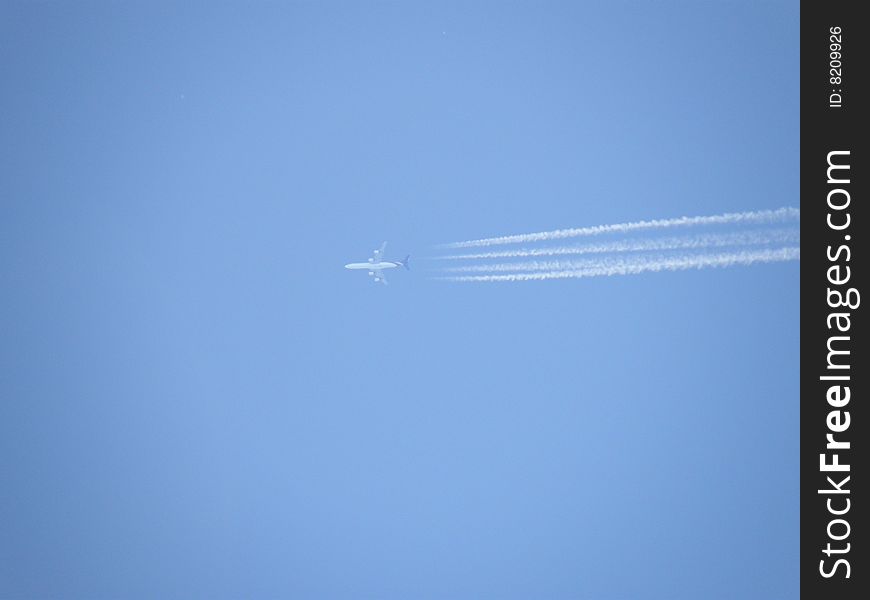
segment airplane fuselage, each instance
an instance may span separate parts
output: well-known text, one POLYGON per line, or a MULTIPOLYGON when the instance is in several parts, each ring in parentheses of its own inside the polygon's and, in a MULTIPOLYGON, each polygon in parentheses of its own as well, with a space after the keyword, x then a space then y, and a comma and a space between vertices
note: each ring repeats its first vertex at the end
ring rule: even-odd
POLYGON ((387 243, 385 241, 379 249, 373 250, 373 256, 365 262, 350 263, 345 265, 345 268, 351 270, 366 270, 374 282, 380 283, 384 285, 388 284, 384 271, 388 269, 392 269, 402 266, 409 271, 409 262, 410 255, 406 256, 403 260, 393 261, 384 260, 384 254, 387 243))
POLYGON ((381 261, 379 262, 372 262, 350 263, 345 265, 345 269, 358 270, 381 270, 395 268, 402 265, 399 263, 388 261, 381 261))

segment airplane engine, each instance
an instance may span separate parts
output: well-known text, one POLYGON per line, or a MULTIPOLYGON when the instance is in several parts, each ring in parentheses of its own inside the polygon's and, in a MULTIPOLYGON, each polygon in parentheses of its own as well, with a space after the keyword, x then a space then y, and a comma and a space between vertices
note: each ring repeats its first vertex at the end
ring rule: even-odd
POLYGON ((369 276, 373 276, 374 274, 375 273, 371 271, 369 272, 368 273, 369 276))

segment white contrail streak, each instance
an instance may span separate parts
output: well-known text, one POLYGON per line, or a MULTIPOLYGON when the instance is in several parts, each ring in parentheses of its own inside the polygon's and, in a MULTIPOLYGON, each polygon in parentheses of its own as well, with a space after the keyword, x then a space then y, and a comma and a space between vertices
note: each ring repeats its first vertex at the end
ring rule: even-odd
POLYGON ((487 275, 452 276, 439 278, 447 281, 470 282, 528 281, 637 274, 645 272, 671 271, 717 267, 724 267, 796 260, 800 260, 800 250, 797 246, 784 248, 757 250, 711 254, 687 255, 672 257, 650 257, 638 256, 621 258, 594 266, 586 266, 586 260, 576 264, 571 262, 561 263, 560 267, 549 271, 487 275))
POLYGON ((774 210, 767 210, 694 217, 683 217, 671 219, 662 219, 585 227, 471 240, 446 244, 440 247, 447 248, 457 248, 480 247, 517 243, 523 243, 599 235, 609 233, 625 233, 635 231, 706 225, 718 225, 774 223, 799 220, 801 211, 797 208, 785 207, 774 210))
MULTIPOLYGON (((620 240, 592 245, 552 247, 497 251, 472 254, 450 255, 436 258, 440 260, 460 260, 574 255, 622 252, 704 248, 715 247, 799 242, 800 234, 799 229, 779 229, 768 231, 764 230, 700 235, 679 237, 620 240)), ((444 268, 448 271, 462 271, 464 268, 444 268)))
POLYGON ((561 260, 541 261, 528 261, 472 265, 453 267, 446 267, 440 271, 448 273, 485 273, 531 271, 577 269, 599 267, 620 262, 621 258, 601 257, 568 261, 561 260))

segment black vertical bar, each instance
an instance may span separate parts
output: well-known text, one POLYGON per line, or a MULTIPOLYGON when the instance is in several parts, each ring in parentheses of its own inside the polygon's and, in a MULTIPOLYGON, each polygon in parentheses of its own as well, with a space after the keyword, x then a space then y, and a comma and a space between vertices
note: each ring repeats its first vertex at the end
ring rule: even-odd
POLYGON ((866 346, 865 307, 861 306, 864 274, 868 268, 865 237, 870 234, 868 219, 866 129, 861 125, 869 108, 865 82, 870 65, 865 59, 870 23, 857 17, 862 3, 828 2, 818 0, 801 4, 801 256, 801 594, 807 598, 869 598, 870 565, 867 560, 870 537, 866 529, 869 495, 859 493, 857 488, 870 489, 870 480, 863 459, 859 460, 868 441, 867 430, 870 363, 860 349, 866 346))

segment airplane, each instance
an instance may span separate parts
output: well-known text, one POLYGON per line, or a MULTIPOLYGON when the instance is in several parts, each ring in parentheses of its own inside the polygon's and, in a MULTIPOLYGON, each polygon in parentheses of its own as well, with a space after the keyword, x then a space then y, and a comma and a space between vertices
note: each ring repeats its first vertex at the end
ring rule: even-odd
POLYGON ((384 255, 387 242, 384 242, 381 247, 373 252, 373 257, 368 259, 368 262, 360 263, 350 263, 344 266, 346 269, 355 270, 368 270, 368 274, 374 278, 374 282, 382 283, 387 286, 387 281, 383 273, 384 270, 402 266, 409 271, 409 259, 410 255, 405 256, 405 258, 399 261, 388 261, 384 260, 384 255))

